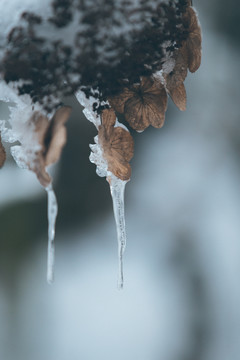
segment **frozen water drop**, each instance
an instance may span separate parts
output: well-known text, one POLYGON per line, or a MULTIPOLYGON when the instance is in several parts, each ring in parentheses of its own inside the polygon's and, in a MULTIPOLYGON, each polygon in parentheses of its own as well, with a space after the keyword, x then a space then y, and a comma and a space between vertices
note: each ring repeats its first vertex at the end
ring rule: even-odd
POLYGON ((125 186, 127 182, 119 179, 112 174, 107 179, 109 183, 111 195, 112 197, 114 214, 116 225, 117 230, 118 248, 119 273, 118 274, 118 288, 121 289, 123 288, 124 279, 123 272, 123 255, 125 250, 126 244, 126 230, 125 225, 124 202, 124 196, 125 186))
POLYGON ((51 183, 46 189, 48 196, 48 250, 47 271, 47 283, 52 284, 54 280, 54 272, 55 252, 54 240, 55 238, 55 226, 58 209, 58 207, 56 197, 52 187, 51 183))

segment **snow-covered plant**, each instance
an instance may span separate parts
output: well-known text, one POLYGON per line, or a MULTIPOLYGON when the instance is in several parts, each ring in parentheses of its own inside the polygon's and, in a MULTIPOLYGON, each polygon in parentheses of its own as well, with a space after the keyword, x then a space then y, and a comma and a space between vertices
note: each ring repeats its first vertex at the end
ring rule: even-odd
MULTIPOLYGON (((11 27, 5 18, 0 26, 0 100, 14 102, 8 125, 5 120, 0 123, 2 141, 21 143, 11 148, 11 152, 18 165, 35 172, 42 186, 47 189, 49 196, 49 256, 48 279, 51 283, 53 276, 53 252, 54 227, 57 211, 57 204, 51 185, 52 181, 45 168, 57 161, 66 140, 66 131, 64 125, 70 115, 70 109, 62 104, 63 96, 74 94, 84 108, 85 117, 96 126, 98 133, 91 148, 90 160, 97 165, 97 174, 106 178, 110 185, 117 228, 119 248, 119 286, 123 285, 122 257, 126 242, 124 211, 124 189, 131 176, 131 168, 129 162, 133 156, 133 139, 128 129, 117 120, 118 114, 123 114, 127 124, 134 130, 141 132, 151 125, 156 128, 163 127, 169 94, 179 110, 186 110, 186 91, 183 83, 189 71, 194 72, 199 68, 201 61, 201 31, 196 12, 190 0, 56 0, 44 0, 44 5, 37 1, 15 0, 15 6, 4 0, 0 5, 0 12, 13 18, 11 27)), ((5 151, 0 140, 0 167, 5 162, 5 151)))

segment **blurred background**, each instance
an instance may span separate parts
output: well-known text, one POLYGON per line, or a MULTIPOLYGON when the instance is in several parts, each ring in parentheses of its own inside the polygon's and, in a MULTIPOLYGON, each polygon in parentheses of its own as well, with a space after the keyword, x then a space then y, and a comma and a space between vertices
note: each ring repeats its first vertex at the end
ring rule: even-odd
MULTIPOLYGON (((125 287, 123 291, 117 291, 117 239, 110 194, 107 182, 95 174, 95 166, 89 162, 90 144, 96 134, 94 127, 83 117, 82 110, 74 98, 66 98, 64 103, 73 106, 71 119, 68 123, 68 141, 59 164, 53 169, 54 183, 59 205, 56 233, 56 252, 55 283, 50 287, 46 282, 47 246, 47 197, 33 174, 17 168, 10 156, 0 175, 0 360, 80 360, 134 360, 240 360, 240 148, 240 89, 239 85, 240 35, 240 9, 237 1, 194 1, 199 14, 203 32, 203 54, 201 67, 196 74, 189 74, 186 83, 188 98, 187 112, 181 113, 170 101, 165 125, 161 130, 149 129, 135 136, 135 154, 132 164, 132 177, 125 190, 126 220, 128 243, 124 258, 125 287)), ((0 102, 0 118, 4 119, 8 113, 8 104, 0 102)))

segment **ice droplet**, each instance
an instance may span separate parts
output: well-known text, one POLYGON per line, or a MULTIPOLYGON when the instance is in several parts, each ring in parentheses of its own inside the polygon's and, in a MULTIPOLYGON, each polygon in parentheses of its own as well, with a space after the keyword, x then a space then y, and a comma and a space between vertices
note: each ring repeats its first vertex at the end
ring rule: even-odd
POLYGON ((55 227, 56 219, 58 211, 58 207, 56 197, 52 187, 51 183, 46 189, 48 197, 48 250, 47 271, 47 283, 52 284, 54 280, 54 272, 55 252, 54 242, 55 234, 55 227))
POLYGON ((114 215, 116 224, 118 244, 118 257, 119 263, 118 284, 118 288, 121 289, 123 288, 124 279, 123 270, 123 256, 126 246, 126 230, 125 225, 124 202, 124 194, 126 183, 129 181, 124 181, 118 178, 112 174, 106 178, 109 182, 111 195, 112 196, 114 215))

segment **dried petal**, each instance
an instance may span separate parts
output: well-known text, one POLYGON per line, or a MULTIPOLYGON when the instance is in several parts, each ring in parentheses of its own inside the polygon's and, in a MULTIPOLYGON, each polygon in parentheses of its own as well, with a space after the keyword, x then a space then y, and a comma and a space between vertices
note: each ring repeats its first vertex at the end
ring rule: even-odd
POLYGON ((131 175, 131 169, 130 165, 123 157, 120 153, 115 151, 116 150, 112 150, 111 155, 111 161, 108 161, 108 169, 116 176, 122 180, 124 180, 125 181, 130 179, 131 175))
POLYGON ((4 146, 2 145, 1 138, 1 134, 0 137, 0 168, 3 166, 6 159, 6 154, 4 146))
POLYGON ((125 104, 125 115, 126 119, 132 128, 139 131, 145 130, 150 124, 156 128, 159 128, 163 126, 165 119, 165 113, 167 105, 167 95, 165 90, 163 91, 159 91, 158 95, 147 93, 142 97, 136 95, 125 104))
POLYGON ((56 162, 57 162, 60 157, 62 149, 66 142, 66 138, 67 136, 66 131, 65 124, 68 119, 70 115, 71 109, 70 107, 61 107, 61 108, 57 110, 52 120, 51 119, 51 124, 47 133, 46 136, 45 142, 47 149, 45 156, 45 166, 47 166, 56 162), (46 145, 46 140, 50 142, 46 145))
POLYGON ((31 170, 35 172, 42 186, 46 187, 50 184, 52 179, 46 171, 46 167, 51 164, 55 163, 59 158, 63 147, 66 141, 66 131, 65 124, 70 114, 71 109, 68 107, 63 107, 58 109, 51 120, 50 122, 47 117, 36 111, 32 116, 30 120, 34 125, 34 130, 37 135, 38 142, 41 148, 35 155, 35 159, 33 164, 27 164, 31 170))
POLYGON ((124 113, 126 119, 132 128, 139 131, 143 131, 145 129, 150 125, 159 128, 163 126, 165 118, 165 113, 167 106, 167 96, 166 91, 163 85, 155 81, 151 78, 144 77, 141 79, 141 83, 133 86, 133 95, 130 99, 126 101, 124 108, 124 113))
POLYGON ((186 109, 186 92, 185 87, 183 83, 182 82, 179 86, 174 88, 169 92, 172 99, 175 104, 181 111, 185 111, 186 109))
POLYGON ((169 91, 170 91, 176 87, 178 87, 185 79, 187 75, 187 69, 188 65, 187 60, 187 51, 185 46, 183 45, 181 49, 177 50, 175 56, 175 65, 172 71, 165 77, 166 79, 166 86, 169 91))
POLYGON ((193 72, 197 71, 200 66, 201 62, 201 37, 190 34, 190 35, 187 42, 188 46, 188 65, 190 72, 194 73, 193 72))
POLYGON ((197 15, 195 11, 192 7, 189 7, 186 12, 184 18, 185 25, 188 29, 189 33, 188 39, 186 41, 187 48, 188 54, 188 65, 189 69, 191 72, 195 72, 199 67, 201 63, 201 45, 202 41, 201 32, 201 28, 199 24, 197 15))
POLYGON ((46 172, 44 158, 39 155, 34 162, 34 165, 29 167, 36 175, 38 179, 42 186, 46 188, 50 183, 51 183, 52 179, 48 173, 46 172))
POLYGON ((122 154, 123 158, 127 161, 129 161, 132 159, 134 152, 134 142, 132 137, 129 132, 124 129, 120 127, 117 127, 113 129, 113 133, 111 141, 111 146, 113 150, 117 151, 122 154))
POLYGON ((109 97, 109 99, 108 100, 111 106, 116 112, 120 113, 124 113, 124 106, 126 101, 134 95, 133 91, 127 88, 124 88, 122 92, 118 95, 113 97, 109 97))
POLYGON ((103 157, 107 160, 108 166, 108 170, 112 172, 114 175, 123 180, 128 180, 131 175, 131 168, 128 162, 129 162, 133 155, 133 147, 134 145, 133 140, 129 132, 121 127, 114 127, 116 117, 112 109, 105 109, 102 114, 102 124, 99 128, 98 136, 103 152, 103 157), (113 120, 113 114, 114 116, 114 123, 113 120))
POLYGON ((111 132, 112 132, 112 127, 115 125, 116 119, 115 111, 111 108, 112 109, 107 109, 103 110, 101 118, 102 122, 102 124, 104 127, 106 135, 107 136, 109 137, 111 132))
MULTIPOLYGON (((143 131, 144 130, 150 125, 149 120, 148 112, 144 110, 146 108, 148 104, 141 99, 140 97, 136 95, 130 99, 129 99, 125 105, 125 112, 124 110, 125 117, 130 126, 134 129, 139 131, 143 131)), ((154 108, 156 117, 158 116, 157 108, 156 110, 154 106, 154 108)))

